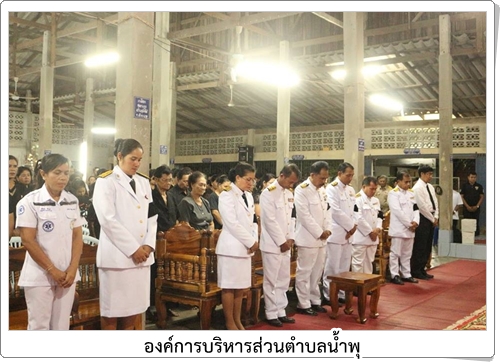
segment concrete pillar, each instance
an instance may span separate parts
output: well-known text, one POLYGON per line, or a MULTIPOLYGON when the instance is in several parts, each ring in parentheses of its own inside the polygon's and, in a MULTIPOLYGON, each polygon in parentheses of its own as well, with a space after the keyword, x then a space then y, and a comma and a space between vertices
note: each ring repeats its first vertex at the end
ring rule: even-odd
MULTIPOLYGON (((289 146, 290 124, 290 88, 286 86, 278 86, 277 105, 277 131, 276 135, 277 141, 277 150, 276 154, 277 158, 276 167, 276 175, 279 175, 280 172, 289 159, 289 146)), ((289 41, 280 41, 280 66, 287 66, 289 61, 289 41)))
POLYGON ((453 186, 452 182, 453 172, 453 148, 452 141, 453 137, 452 112, 452 58, 450 53, 451 35, 450 15, 443 15, 439 17, 439 115, 440 113, 439 126, 440 131, 439 138, 439 185, 442 189, 444 193, 440 196, 439 213, 439 247, 446 253, 449 249, 447 243, 451 243, 453 239, 452 232, 452 194, 453 186))
POLYGON ((117 66, 116 87, 116 107, 115 116, 116 138, 133 138, 140 142, 144 150, 142 162, 139 171, 148 175, 150 160, 151 108, 152 86, 152 75, 154 24, 154 12, 118 12, 117 46, 120 59, 117 66))
POLYGON ((92 174, 93 169, 96 165, 93 164, 93 135, 91 130, 94 125, 94 111, 95 105, 93 99, 93 79, 89 77, 86 81, 86 86, 84 112, 84 121, 83 142, 86 143, 86 163, 85 168, 81 167, 82 170, 85 170, 84 175, 84 179, 85 179, 92 174))
POLYGON ((43 37, 42 64, 41 71, 39 123, 39 127, 40 131, 39 136, 39 158, 42 158, 46 154, 51 153, 52 145, 53 113, 54 73, 54 69, 50 62, 51 35, 49 31, 45 31, 43 37))
POLYGON ((152 115, 151 164, 153 169, 164 163, 173 167, 175 156, 176 128, 176 67, 175 62, 170 62, 170 42, 167 38, 169 27, 170 12, 155 12, 155 37, 154 50, 153 73, 153 94, 152 115))
POLYGON ((26 145, 27 155, 31 153, 33 156, 37 156, 34 153, 34 145, 33 141, 34 129, 34 117, 32 111, 32 103, 31 99, 30 99, 32 95, 31 90, 27 90, 26 97, 27 97, 26 102, 26 145))
POLYGON ((360 189, 365 169, 364 160, 364 152, 359 150, 358 145, 363 138, 364 120, 364 80, 362 71, 364 63, 364 13, 360 12, 344 12, 344 65, 346 72, 344 84, 344 161, 351 163, 354 167, 354 175, 351 185, 356 190, 360 189))

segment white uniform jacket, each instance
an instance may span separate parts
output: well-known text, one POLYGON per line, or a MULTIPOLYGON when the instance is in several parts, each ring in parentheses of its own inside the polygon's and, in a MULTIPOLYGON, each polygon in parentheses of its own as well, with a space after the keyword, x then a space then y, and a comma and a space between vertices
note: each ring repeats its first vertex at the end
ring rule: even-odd
POLYGON ((327 240, 328 243, 341 244, 352 243, 352 235, 347 241, 345 238, 346 234, 356 225, 356 219, 354 214, 355 196, 355 191, 351 186, 343 184, 337 177, 332 183, 328 184, 326 190, 327 196, 327 200, 329 204, 332 221, 332 235, 327 240))
POLYGON ((407 229, 411 226, 411 222, 415 221, 418 225, 420 221, 420 216, 414 193, 412 189, 407 190, 403 190, 398 187, 396 187, 388 193, 388 200, 390 211, 390 215, 389 236, 401 238, 414 238, 415 233, 407 229))
POLYGON ((93 197, 93 203, 97 217, 101 226, 101 230, 96 258, 97 267, 124 269, 147 266, 154 264, 154 252, 149 257, 144 263, 135 264, 131 256, 141 245, 148 245, 154 249, 156 245, 157 223, 157 214, 148 217, 150 205, 153 201, 150 184, 148 178, 138 174, 132 175, 135 182, 136 193, 133 191, 129 183, 132 179, 123 172, 119 166, 115 166, 113 170, 103 174, 97 179, 93 197))
POLYGON ((261 220, 261 228, 260 251, 276 254, 281 254, 280 246, 289 239, 295 239, 295 224, 292 219, 292 212, 294 205, 294 195, 289 189, 285 189, 279 185, 277 180, 265 189, 264 189, 260 196, 261 220))
POLYGON ((361 190, 356 196, 355 204, 357 209, 355 213, 357 220, 357 229, 353 236, 353 244, 362 245, 378 245, 379 239, 372 241, 369 235, 375 228, 382 229, 383 213, 382 213, 379 199, 375 197, 368 198, 366 194, 361 190))
POLYGON ((430 184, 425 182, 421 179, 419 179, 412 188, 416 197, 416 201, 420 212, 423 216, 432 222, 439 217, 439 212, 438 201, 435 192, 434 187, 430 184), (429 194, 425 186, 428 185, 433 198, 434 203, 436 208, 434 213, 432 213, 433 209, 429 194))
POLYGON ((326 245, 326 240, 320 240, 319 238, 324 231, 328 230, 332 231, 332 221, 327 200, 326 188, 323 186, 318 189, 312 183, 310 179, 305 181, 295 188, 294 198, 295 197, 296 218, 295 245, 303 247, 321 247, 326 245))
MULTIPOLYGON (((56 268, 63 271, 69 267, 72 255, 73 235, 73 228, 81 227, 86 221, 80 214, 78 199, 73 195, 63 190, 58 203, 51 197, 44 184, 40 189, 31 192, 19 201, 16 208, 17 216, 16 227, 36 228, 36 240, 43 251, 49 258, 56 268)), ((48 286, 57 284, 31 257, 27 252, 19 280, 19 286, 48 286)), ((75 281, 81 280, 78 269, 75 281)))
POLYGON ((223 221, 223 227, 216 246, 216 254, 228 256, 248 257, 254 254, 248 254, 248 249, 252 247, 258 240, 258 225, 254 221, 255 210, 253 198, 251 193, 245 190, 245 194, 248 203, 248 207, 242 197, 243 193, 233 182, 229 187, 219 195, 219 212, 223 221))

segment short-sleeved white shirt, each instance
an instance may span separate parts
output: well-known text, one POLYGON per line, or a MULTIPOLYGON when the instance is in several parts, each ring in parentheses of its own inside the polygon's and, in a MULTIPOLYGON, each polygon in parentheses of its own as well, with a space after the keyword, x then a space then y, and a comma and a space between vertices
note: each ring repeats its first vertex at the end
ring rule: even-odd
POLYGON ((461 195, 457 191, 453 190, 453 197, 452 201, 453 211, 453 220, 459 220, 459 216, 458 211, 455 211, 456 206, 459 205, 463 205, 463 203, 461 195))
MULTIPOLYGON (((19 201, 16 208, 17 217, 16 222, 16 227, 36 228, 36 240, 43 251, 49 258, 56 268, 64 271, 69 267, 71 260, 73 240, 73 228, 82 226, 86 221, 80 214, 78 199, 71 194, 63 190, 58 203, 53 199, 48 192, 44 184, 40 189, 31 192, 19 201)), ((56 285, 56 283, 45 270, 34 261, 27 251, 19 281, 19 286, 45 286, 56 285)), ((80 275, 78 271, 75 280, 80 280, 80 275)))

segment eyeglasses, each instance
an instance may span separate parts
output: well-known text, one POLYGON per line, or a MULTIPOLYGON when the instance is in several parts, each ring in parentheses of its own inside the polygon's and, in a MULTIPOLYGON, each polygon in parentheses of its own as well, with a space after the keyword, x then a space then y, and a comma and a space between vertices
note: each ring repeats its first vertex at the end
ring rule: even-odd
POLYGON ((161 178, 156 181, 164 182, 168 182, 168 183, 172 182, 172 178, 166 178, 168 179, 161 178))
POLYGON ((256 183, 256 179, 248 177, 241 177, 241 178, 250 183, 256 183))

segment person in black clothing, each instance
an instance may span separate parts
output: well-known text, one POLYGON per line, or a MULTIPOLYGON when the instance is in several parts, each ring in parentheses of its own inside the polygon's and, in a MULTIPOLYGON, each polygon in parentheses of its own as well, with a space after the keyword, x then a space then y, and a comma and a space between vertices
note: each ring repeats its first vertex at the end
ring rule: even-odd
POLYGON ((476 182, 477 178, 477 172, 469 172, 468 177, 468 182, 463 184, 460 192, 463 202, 463 215, 464 219, 476 219, 476 227, 475 236, 479 235, 479 223, 480 207, 484 199, 484 191, 483 186, 476 182))
POLYGON ((188 179, 192 172, 188 166, 179 170, 177 174, 177 182, 173 188, 169 190, 167 194, 167 198, 169 201, 167 205, 169 214, 169 219, 175 221, 179 220, 179 213, 178 206, 180 202, 184 197, 189 195, 189 186, 188 179))
POLYGON ((173 226, 175 225, 175 219, 170 219, 168 213, 168 198, 167 194, 171 187, 172 177, 170 168, 166 165, 162 165, 157 168, 153 174, 153 177, 155 181, 155 187, 152 191, 153 202, 157 209, 158 213, 158 231, 162 231, 165 232, 173 226))
POLYGON ((230 186, 231 180, 230 182, 227 175, 223 174, 218 177, 216 181, 217 183, 217 187, 212 194, 208 197, 209 204, 210 202, 210 207, 212 214, 214 218, 214 225, 215 229, 222 229, 222 219, 219 212, 219 196, 226 188, 230 186))

